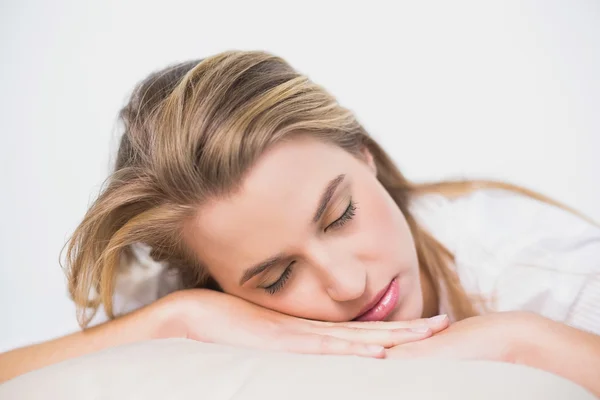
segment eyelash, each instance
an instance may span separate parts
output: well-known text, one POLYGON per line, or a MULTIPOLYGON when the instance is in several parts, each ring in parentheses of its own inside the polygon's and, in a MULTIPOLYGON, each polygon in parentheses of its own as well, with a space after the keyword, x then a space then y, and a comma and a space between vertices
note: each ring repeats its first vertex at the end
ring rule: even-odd
POLYGON ((294 262, 292 262, 284 271, 278 280, 272 284, 268 286, 263 288, 268 294, 273 295, 283 288, 283 287, 290 277, 293 269, 293 266, 294 262))
POLYGON ((349 204, 342 216, 325 228, 325 232, 326 231, 331 228, 338 228, 344 225, 352 219, 355 215, 356 207, 356 203, 351 200, 350 200, 349 204))
MULTIPOLYGON (((292 262, 284 271, 278 280, 272 284, 268 286, 263 288, 268 294, 273 295, 281 290, 287 282, 291 276, 293 270, 293 266, 294 262, 292 262)), ((330 228, 337 228, 341 227, 351 220, 354 216, 357 208, 356 203, 351 200, 348 206, 342 215, 335 221, 325 228, 325 232, 330 228)))

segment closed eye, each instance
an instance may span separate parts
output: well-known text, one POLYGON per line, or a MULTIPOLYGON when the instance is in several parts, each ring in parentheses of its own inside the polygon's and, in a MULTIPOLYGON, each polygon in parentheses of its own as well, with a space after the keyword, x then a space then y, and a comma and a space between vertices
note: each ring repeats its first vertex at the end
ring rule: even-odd
MULTIPOLYGON (((268 294, 273 295, 281 290, 287 282, 291 276, 293 271, 294 263, 296 262, 292 262, 283 272, 279 278, 273 283, 267 286, 262 287, 268 294)), ((347 207, 341 216, 325 228, 325 232, 326 231, 332 228, 335 229, 341 227, 351 220, 355 215, 357 207, 355 202, 351 199, 347 207)))
POLYGON ((280 277, 273 283, 265 287, 262 287, 267 293, 272 295, 276 293, 281 290, 292 274, 294 261, 284 270, 284 271, 280 277))
POLYGON ((325 232, 326 231, 332 228, 334 229, 341 227, 351 220, 355 216, 356 208, 356 204, 351 198, 349 204, 349 205, 341 216, 325 228, 325 232))

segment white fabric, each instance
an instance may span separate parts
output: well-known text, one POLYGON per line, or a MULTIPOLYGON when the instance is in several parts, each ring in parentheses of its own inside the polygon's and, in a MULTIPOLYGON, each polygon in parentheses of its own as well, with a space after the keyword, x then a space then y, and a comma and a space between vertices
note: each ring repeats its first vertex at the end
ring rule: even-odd
POLYGON ((482 190, 452 200, 439 195, 429 195, 414 202, 412 210, 420 222, 455 255, 455 267, 461 283, 468 293, 484 296, 489 311, 527 310, 535 312, 555 320, 589 331, 600 334, 600 228, 565 210, 516 193, 500 190, 482 190))
MULTIPOLYGON (((437 194, 424 196, 412 203, 412 211, 420 222, 455 255, 457 273, 467 292, 486 298, 488 311, 526 310, 531 311, 600 335, 600 228, 567 211, 512 192, 500 190, 481 190, 452 200, 437 194)), ((134 248, 137 255, 137 262, 123 269, 127 272, 119 279, 115 301, 116 309, 125 312, 148 303, 178 288, 177 278, 165 272, 164 265, 151 262, 148 247, 140 245, 134 248)))
POLYGON ((582 388, 564 379, 543 371, 510 364, 475 361, 465 362, 427 359, 415 360, 376 360, 356 357, 314 356, 264 352, 206 344, 181 339, 144 342, 115 348, 74 359, 23 375, 0 385, 0 400, 39 400, 53 399, 68 400, 105 400, 112 399, 179 400, 197 399, 210 400, 295 400, 316 399, 372 400, 393 399, 430 400, 530 400, 534 399, 555 400, 591 400, 595 397, 582 388))

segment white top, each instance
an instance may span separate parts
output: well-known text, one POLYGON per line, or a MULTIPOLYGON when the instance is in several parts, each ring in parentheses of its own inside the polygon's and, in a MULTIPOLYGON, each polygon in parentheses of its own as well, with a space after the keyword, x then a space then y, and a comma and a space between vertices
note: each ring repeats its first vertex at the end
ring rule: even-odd
POLYGON ((516 310, 531 311, 578 328, 600 334, 600 228, 565 210, 516 193, 502 190, 481 190, 452 200, 439 195, 428 195, 415 202, 412 209, 417 219, 427 229, 455 255, 455 269, 465 290, 469 293, 480 295, 487 300, 486 307, 492 311, 511 311, 516 310))
MULTIPOLYGON (((449 199, 440 195, 423 196, 414 202, 411 209, 419 222, 455 255, 455 269, 466 292, 482 296, 487 300, 486 307, 492 311, 527 310, 600 335, 600 228, 567 211, 512 192, 500 190, 481 190, 455 199, 449 199)), ((115 308, 118 313, 128 312, 149 303, 178 288, 178 277, 166 272, 164 264, 155 263, 148 255, 148 248, 139 245, 134 248, 139 261, 129 266, 118 280, 115 298, 115 308)), ((440 307, 447 310, 446 301, 442 299, 440 307)))

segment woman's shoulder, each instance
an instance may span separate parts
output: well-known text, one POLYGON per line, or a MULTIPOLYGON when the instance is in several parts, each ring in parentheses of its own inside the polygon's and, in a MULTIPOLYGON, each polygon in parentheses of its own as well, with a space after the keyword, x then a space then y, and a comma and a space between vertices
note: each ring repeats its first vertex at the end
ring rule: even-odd
POLYGON ((517 192, 501 189, 481 189, 459 196, 449 197, 439 194, 428 194, 415 198, 411 206, 411 211, 418 221, 444 244, 453 249, 458 249, 460 240, 468 238, 476 239, 484 247, 507 251, 516 246, 522 247, 542 240, 546 246, 558 249, 570 246, 574 239, 597 238, 600 233, 600 228, 587 220, 570 211, 517 192))
POLYGON ((499 189, 484 189, 451 199, 440 195, 426 195, 416 200, 413 210, 418 221, 454 254, 456 271, 466 291, 486 298, 488 308, 498 311, 517 310, 527 310, 540 313, 548 317, 590 330, 600 331, 600 312, 594 311, 593 304, 600 301, 600 227, 565 209, 516 192, 499 189))

